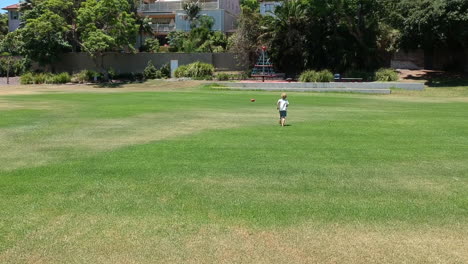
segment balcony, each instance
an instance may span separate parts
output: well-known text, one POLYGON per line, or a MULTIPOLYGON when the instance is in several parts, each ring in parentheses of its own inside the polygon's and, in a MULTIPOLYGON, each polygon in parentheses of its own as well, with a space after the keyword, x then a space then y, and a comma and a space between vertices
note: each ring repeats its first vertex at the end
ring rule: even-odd
MULTIPOLYGON (((171 13, 176 11, 177 10, 182 10, 182 1, 155 1, 157 2, 150 3, 146 3, 142 2, 139 6, 138 11, 144 13, 148 12, 163 13, 171 13)), ((202 6, 202 10, 211 10, 218 9, 218 2, 216 1, 200 1, 202 6)))
POLYGON ((151 27, 155 33, 156 32, 167 33, 175 30, 176 28, 176 26, 175 25, 165 24, 152 24, 151 27))

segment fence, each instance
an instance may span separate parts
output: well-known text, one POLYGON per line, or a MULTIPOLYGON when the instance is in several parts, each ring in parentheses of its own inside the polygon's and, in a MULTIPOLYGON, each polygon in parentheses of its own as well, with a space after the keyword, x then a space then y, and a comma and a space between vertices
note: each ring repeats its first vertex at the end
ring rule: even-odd
MULTIPOLYGON (((178 60, 178 65, 183 65, 198 61, 212 64, 219 71, 236 71, 243 70, 243 68, 239 66, 233 54, 229 53, 143 53, 130 54, 118 53, 106 53, 104 57, 102 58, 104 67, 108 69, 112 68, 117 73, 143 72, 149 61, 151 61, 156 67, 160 67, 165 64, 170 64, 170 60, 178 60)), ((54 70, 58 72, 77 72, 85 69, 98 70, 92 58, 86 53, 67 53, 62 56, 60 61, 57 62, 52 65, 54 70)))

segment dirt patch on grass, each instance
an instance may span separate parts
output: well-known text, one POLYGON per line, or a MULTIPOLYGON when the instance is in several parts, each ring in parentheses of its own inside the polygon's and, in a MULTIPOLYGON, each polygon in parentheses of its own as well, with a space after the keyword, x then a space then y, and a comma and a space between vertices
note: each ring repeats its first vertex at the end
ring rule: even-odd
POLYGON ((226 112, 220 113, 209 111, 149 114, 120 119, 95 120, 91 122, 86 120, 81 121, 75 120, 74 126, 62 122, 55 124, 43 122, 39 124, 0 129, 0 157, 1 169, 8 170, 24 167, 33 167, 61 160, 72 155, 86 155, 132 145, 146 143, 199 133, 206 130, 227 129, 252 124, 259 124, 273 121, 271 112, 258 110, 255 114, 235 112, 226 112))
POLYGON ((242 228, 232 228, 223 235, 218 234, 214 235, 209 229, 200 231, 197 235, 197 239, 186 239, 186 246, 192 250, 191 259, 186 259, 190 263, 464 263, 468 261, 466 232, 458 233, 451 230, 436 229, 432 230, 395 230, 380 228, 360 228, 333 226, 323 227, 303 226, 298 228, 287 228, 283 230, 265 231, 242 228))
POLYGON ((152 80, 142 83, 118 84, 111 84, 89 85, 84 84, 62 85, 20 85, 0 86, 0 96, 33 94, 52 93, 80 93, 85 92, 100 93, 123 92, 140 92, 163 91, 174 91, 191 89, 209 82, 203 81, 182 81, 160 80, 152 80))
POLYGON ((26 102, 22 102, 5 100, 0 97, 0 110, 24 109, 28 109, 43 110, 52 109, 57 106, 57 104, 53 105, 52 103, 46 102, 32 102, 30 101, 26 102))
POLYGON ((224 226, 218 223, 193 224, 181 219, 171 222, 167 219, 162 219, 143 217, 91 216, 82 215, 53 218, 48 224, 29 233, 6 250, 0 253, 0 262, 5 263, 182 263, 468 263, 468 230, 462 226, 450 228, 434 227, 397 227, 390 225, 386 227, 308 224, 299 226, 269 229, 253 228, 242 226, 224 226))
POLYGON ((431 87, 456 86, 468 86, 468 74, 461 72, 450 72, 430 70, 409 70, 401 69, 403 70, 398 70, 400 74, 400 80, 408 82, 423 82, 427 85, 431 87))

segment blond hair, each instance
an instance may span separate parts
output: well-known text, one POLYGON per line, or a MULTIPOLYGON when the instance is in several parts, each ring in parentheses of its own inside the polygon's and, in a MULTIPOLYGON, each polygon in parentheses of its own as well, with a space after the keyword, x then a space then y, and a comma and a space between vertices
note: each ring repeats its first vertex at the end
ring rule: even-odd
POLYGON ((286 93, 282 93, 281 96, 281 98, 286 99, 287 98, 287 94, 286 93))

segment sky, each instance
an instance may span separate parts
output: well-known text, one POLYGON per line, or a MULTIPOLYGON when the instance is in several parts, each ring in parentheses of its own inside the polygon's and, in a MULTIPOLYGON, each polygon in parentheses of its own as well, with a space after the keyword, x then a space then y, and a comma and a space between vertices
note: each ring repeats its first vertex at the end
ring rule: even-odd
MULTIPOLYGON (((0 7, 1 8, 14 4, 19 3, 19 0, 0 0, 0 7)), ((0 12, 0 13, 4 13, 7 11, 5 10, 1 10, 0 8, 0 12)))

